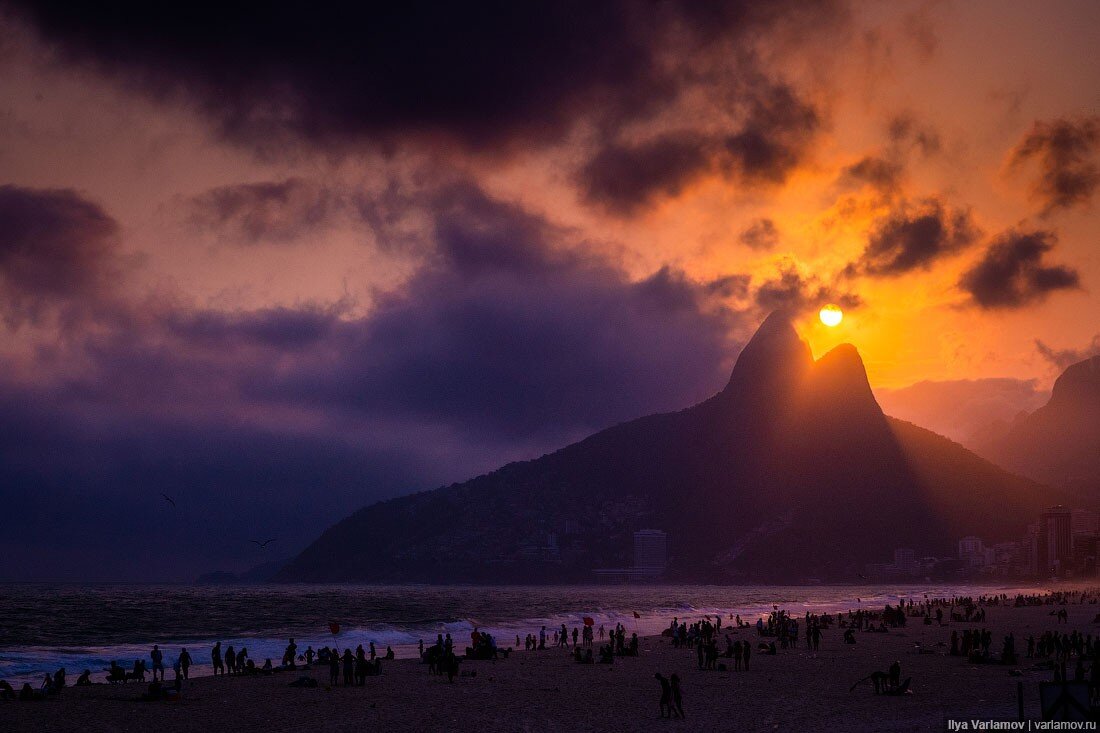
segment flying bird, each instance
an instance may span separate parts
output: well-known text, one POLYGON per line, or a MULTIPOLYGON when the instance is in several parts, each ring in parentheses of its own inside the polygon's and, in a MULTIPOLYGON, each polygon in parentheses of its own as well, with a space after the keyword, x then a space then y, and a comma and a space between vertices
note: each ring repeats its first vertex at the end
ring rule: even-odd
POLYGON ((268 539, 263 541, 255 540, 251 540, 249 541, 255 544, 262 548, 265 547, 272 542, 276 541, 276 537, 271 539, 268 539))
POLYGON ((161 496, 169 503, 174 507, 176 507, 176 502, 170 497, 167 494, 161 493, 161 496))

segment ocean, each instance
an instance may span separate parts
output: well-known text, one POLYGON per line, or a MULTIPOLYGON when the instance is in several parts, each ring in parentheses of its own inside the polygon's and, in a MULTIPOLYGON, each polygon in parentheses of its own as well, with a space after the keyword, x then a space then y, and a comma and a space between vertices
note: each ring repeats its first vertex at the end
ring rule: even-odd
POLYGON ((596 627, 622 623, 630 633, 655 634, 667 627, 673 617, 693 621, 705 616, 738 614, 750 622, 778 607, 795 614, 881 607, 911 598, 1046 592, 1044 587, 948 585, 852 586, 459 586, 251 585, 233 586, 0 584, 0 678, 14 683, 37 680, 63 666, 72 677, 89 668, 96 682, 113 659, 129 669, 137 658, 147 658, 154 642, 164 649, 166 668, 185 647, 196 662, 191 674, 210 674, 209 651, 215 640, 238 649, 243 646, 259 666, 267 657, 278 665, 289 637, 294 637, 301 653, 309 646, 337 645, 341 650, 374 641, 380 655, 391 645, 398 657, 415 657, 419 639, 430 645, 438 633, 451 633, 458 648, 465 648, 474 625, 493 634, 501 647, 515 646, 517 639, 546 626, 549 634, 563 623, 570 629, 581 625, 584 616, 594 617, 596 627), (330 620, 342 627, 335 638, 328 630, 330 620))

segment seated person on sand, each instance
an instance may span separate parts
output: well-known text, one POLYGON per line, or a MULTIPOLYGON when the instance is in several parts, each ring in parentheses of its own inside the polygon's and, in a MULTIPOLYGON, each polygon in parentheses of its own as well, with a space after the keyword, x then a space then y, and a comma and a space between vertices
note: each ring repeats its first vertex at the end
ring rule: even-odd
POLYGON ((134 661, 133 671, 126 674, 126 679, 130 679, 139 680, 143 682, 145 681, 145 677, 146 671, 144 661, 139 659, 134 661))
POLYGON ((262 670, 266 673, 270 673, 273 671, 273 667, 272 662, 270 658, 266 658, 262 670))
POLYGON ((19 693, 19 699, 23 701, 41 699, 41 694, 32 687, 30 683, 24 683, 24 684, 19 693))
POLYGON ((90 675, 91 673, 89 669, 85 669, 78 678, 76 682, 75 681, 75 686, 84 686, 91 685, 90 675))
POLYGON ((845 644, 855 644, 856 642, 854 631, 850 626, 845 631, 843 636, 845 644))
POLYGON ((3 680, 0 680, 0 699, 15 699, 16 694, 11 684, 3 680))
POLYGON ((395 655, 394 651, 391 646, 387 646, 387 650, 384 659, 391 660, 395 659, 395 655))
POLYGON ((110 683, 126 681, 126 673, 124 668, 118 665, 117 661, 112 661, 108 670, 107 681, 110 683))

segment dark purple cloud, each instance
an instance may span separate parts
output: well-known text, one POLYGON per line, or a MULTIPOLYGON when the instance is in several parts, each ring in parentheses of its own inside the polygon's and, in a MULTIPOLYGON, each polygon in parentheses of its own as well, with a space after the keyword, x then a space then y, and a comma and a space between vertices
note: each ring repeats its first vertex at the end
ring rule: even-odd
POLYGON ((1060 370, 1064 370, 1071 365, 1100 354, 1100 333, 1097 333, 1084 347, 1059 349, 1052 347, 1042 340, 1035 339, 1036 349, 1043 359, 1060 370))
POLYGON ((614 121, 644 116, 673 96, 689 70, 667 68, 660 57, 672 47, 690 47, 697 52, 720 39, 757 33, 789 16, 834 15, 834 3, 759 3, 731 0, 703 9, 691 2, 633 3, 620 0, 456 3, 414 2, 381 5, 345 2, 315 3, 147 3, 119 0, 97 5, 7 0, 63 57, 80 66, 93 66, 160 98, 182 93, 194 98, 227 135, 259 146, 286 134, 323 144, 389 135, 444 134, 476 147, 497 146, 511 139, 554 140, 572 126, 581 110, 614 121))
POLYGON ((0 310, 9 326, 13 327, 27 320, 36 320, 49 306, 59 303, 69 303, 101 294, 106 287, 112 268, 117 266, 118 225, 103 209, 70 190, 24 188, 4 184, 0 189, 0 310))
POLYGON ((1080 287, 1080 277, 1075 269, 1062 265, 1050 265, 1045 262, 1045 255, 1052 250, 1057 241, 1057 234, 1047 230, 1014 230, 1005 231, 994 239, 981 259, 960 278, 959 286, 970 295, 977 306, 984 309, 1011 309, 1042 301, 1052 292, 1080 287))
POLYGON ((904 165, 897 161, 875 156, 865 156, 858 161, 842 169, 837 182, 844 188, 859 188, 863 186, 869 186, 884 196, 891 197, 899 191, 905 171, 904 165))
POLYGON ((678 196, 686 186, 711 172, 744 186, 781 184, 806 155, 821 122, 817 110, 799 97, 789 85, 769 80, 752 74, 749 81, 736 82, 738 102, 744 109, 741 122, 725 132, 705 132, 689 129, 670 132, 640 143, 628 143, 612 140, 602 145, 578 171, 577 181, 584 201, 620 216, 630 215, 659 199, 678 196))
POLYGON ((887 131, 893 148, 899 152, 903 152, 905 148, 914 147, 924 155, 929 156, 939 153, 942 149, 942 140, 937 130, 929 124, 920 122, 914 115, 906 113, 895 116, 889 120, 887 131))
POLYGON ((1057 119, 1049 121, 1036 121, 1032 128, 1011 154, 1011 164, 1016 166, 1032 160, 1038 163, 1039 175, 1033 186, 1033 193, 1041 204, 1043 216, 1060 209, 1065 209, 1088 202, 1100 183, 1100 169, 1096 160, 1100 145, 1100 116, 1078 119, 1057 119))
POLYGON ((952 209, 936 198, 927 198, 915 203, 903 200, 891 213, 875 222, 870 231, 867 245, 859 260, 848 266, 846 273, 889 277, 920 269, 928 269, 940 259, 957 253, 977 240, 979 233, 968 210, 952 209))
POLYGON ((89 308, 84 322, 25 383, 0 377, 0 499, 23 519, 4 539, 9 577, 97 577, 82 552, 99 537, 122 538, 93 556, 125 578, 187 577, 224 564, 239 570, 252 560, 246 536, 254 532, 281 536, 279 552, 292 553, 338 517, 380 498, 466 478, 508 460, 535 455, 608 425, 651 412, 678 408, 709 396, 723 385, 746 324, 724 301, 746 296, 749 281, 742 274, 699 283, 668 267, 638 281, 581 245, 572 234, 509 202, 493 199, 471 184, 454 184, 413 197, 431 212, 430 254, 408 281, 379 296, 369 315, 354 315, 344 303, 220 312, 157 298, 104 312, 89 308), (171 549, 170 558, 126 550, 137 540, 171 549), (169 514, 159 492, 173 494, 180 511, 169 514))
POLYGON ((747 228, 741 232, 738 238, 741 243, 754 250, 765 251, 773 249, 779 244, 779 232, 773 220, 765 217, 756 220, 747 228))
POLYGON ((600 205, 613 213, 623 216, 633 213, 658 197, 674 197, 680 194, 683 188, 710 170, 713 165, 713 151, 711 142, 692 132, 677 134, 671 133, 637 145, 611 144, 604 147, 585 164, 578 174, 584 200, 590 204, 600 205))
POLYGON ((191 229, 197 232, 212 234, 221 240, 237 244, 284 243, 293 242, 306 233, 314 232, 339 212, 343 205, 333 191, 321 185, 298 178, 291 178, 286 180, 238 184, 218 187, 191 198, 185 204, 185 216, 191 229))
POLYGON ((748 88, 750 101, 748 114, 743 128, 725 139, 724 146, 730 157, 724 164, 747 182, 781 183, 799 163, 812 138, 822 123, 817 110, 798 96, 791 86, 782 83, 758 82, 748 88))
POLYGON ((754 294, 755 303, 764 311, 781 310, 796 313, 818 309, 827 304, 835 304, 847 309, 854 309, 862 305, 862 301, 858 294, 840 289, 836 286, 824 283, 817 276, 802 274, 792 262, 779 265, 775 276, 764 281, 757 288, 754 294))

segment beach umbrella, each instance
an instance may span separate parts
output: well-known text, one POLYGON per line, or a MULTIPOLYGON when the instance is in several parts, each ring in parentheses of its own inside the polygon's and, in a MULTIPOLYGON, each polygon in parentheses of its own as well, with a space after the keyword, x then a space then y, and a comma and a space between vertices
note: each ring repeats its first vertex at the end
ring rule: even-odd
POLYGON ((583 621, 584 625, 590 627, 594 625, 594 619, 589 616, 584 616, 583 621))

